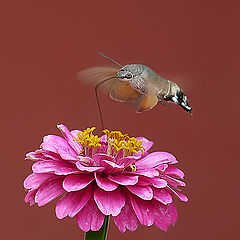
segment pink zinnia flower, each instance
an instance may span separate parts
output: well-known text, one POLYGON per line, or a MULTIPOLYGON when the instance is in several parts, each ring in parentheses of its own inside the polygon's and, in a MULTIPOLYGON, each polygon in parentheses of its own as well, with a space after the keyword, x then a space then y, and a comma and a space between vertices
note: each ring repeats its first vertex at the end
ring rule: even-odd
POLYGON ((58 125, 63 137, 52 135, 45 136, 41 145, 41 149, 27 154, 25 158, 35 161, 32 167, 33 173, 26 178, 24 182, 24 187, 29 190, 24 200, 32 205, 36 202, 39 207, 44 205, 61 195, 62 195, 56 206, 56 214, 57 218, 61 219, 67 216, 71 217, 75 217, 80 228, 86 232, 90 230, 94 231, 98 231, 101 227, 104 221, 105 215, 112 215, 113 220, 121 232, 128 230, 133 231, 141 224, 147 226, 155 225, 159 228, 166 231, 169 226, 176 223, 177 217, 177 212, 173 200, 174 195, 183 201, 187 201, 187 197, 177 191, 179 186, 185 186, 185 183, 180 180, 184 177, 184 173, 171 165, 178 162, 172 154, 165 152, 159 152, 147 153, 153 143, 142 137, 134 138, 122 133, 118 131, 111 131, 105 130, 103 136, 92 135, 95 128, 89 128, 81 132, 78 130, 69 131, 64 125, 58 125))

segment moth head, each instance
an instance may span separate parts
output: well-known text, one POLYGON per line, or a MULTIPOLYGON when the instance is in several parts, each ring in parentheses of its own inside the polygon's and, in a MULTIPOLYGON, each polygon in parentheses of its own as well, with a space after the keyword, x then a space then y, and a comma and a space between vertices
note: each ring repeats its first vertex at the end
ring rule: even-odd
POLYGON ((132 79, 133 79, 134 75, 133 74, 127 67, 124 67, 120 69, 116 76, 116 78, 118 78, 124 81, 128 81, 132 79))

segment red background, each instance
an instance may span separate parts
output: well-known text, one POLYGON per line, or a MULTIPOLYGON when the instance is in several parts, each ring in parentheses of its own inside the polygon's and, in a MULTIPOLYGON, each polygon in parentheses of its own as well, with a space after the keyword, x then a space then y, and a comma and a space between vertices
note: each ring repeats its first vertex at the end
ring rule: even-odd
POLYGON ((15 1, 0 1, 0 22, 1 136, 1 224, 1 236, 5 239, 81 239, 83 234, 77 226, 76 221, 69 218, 60 221, 56 219, 54 211, 55 202, 41 208, 36 206, 30 207, 24 201, 25 192, 22 185, 23 180, 31 171, 31 163, 23 160, 25 153, 38 148, 43 136, 51 133, 59 134, 55 126, 60 123, 64 123, 71 129, 81 129, 95 125, 99 127, 99 117, 92 88, 77 81, 76 76, 77 72, 88 67, 109 64, 106 60, 97 55, 97 51, 101 51, 123 64, 132 63, 141 63, 149 66, 164 77, 175 81, 179 80, 189 86, 188 96, 193 109, 192 117, 177 106, 169 108, 159 105, 152 110, 141 114, 136 114, 122 104, 110 100, 101 94, 101 100, 106 126, 111 129, 118 129, 131 135, 144 136, 155 142, 152 150, 160 150, 172 152, 179 160, 178 167, 185 171, 187 187, 183 191, 190 199, 187 204, 176 200, 179 216, 177 224, 166 233, 154 227, 139 227, 137 231, 121 234, 112 223, 110 228, 109 239, 202 239, 231 239, 238 236, 239 184, 239 132, 240 43, 239 24, 239 1, 194 1, 188 0, 106 1, 15 1))

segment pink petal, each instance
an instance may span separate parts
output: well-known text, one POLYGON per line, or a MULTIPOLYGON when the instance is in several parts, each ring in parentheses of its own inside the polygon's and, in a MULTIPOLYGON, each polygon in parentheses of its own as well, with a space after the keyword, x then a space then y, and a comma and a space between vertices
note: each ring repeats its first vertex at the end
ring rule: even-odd
POLYGON ((118 186, 118 184, 117 184, 114 182, 113 182, 106 177, 103 177, 99 174, 95 172, 94 174, 96 181, 97 185, 101 188, 106 191, 111 191, 115 190, 118 186))
POLYGON ((134 172, 132 173, 135 175, 140 175, 145 176, 151 178, 153 178, 159 176, 159 171, 156 170, 152 168, 153 169, 138 169, 134 172))
POLYGON ((109 191, 107 192, 99 188, 95 191, 94 196, 94 198, 97 205, 100 210, 104 215, 108 215, 112 214, 112 216, 117 216, 120 212, 122 208, 125 204, 125 197, 121 192, 119 189, 117 189, 113 191, 109 191))
POLYGON ((153 188, 154 198, 162 203, 166 205, 172 202, 172 200, 173 202, 172 197, 168 190, 164 189, 161 189, 153 188))
POLYGON ((166 164, 160 164, 159 166, 155 167, 162 172, 164 172, 167 168, 169 165, 165 163, 166 164))
POLYGON ((139 222, 133 209, 129 200, 127 198, 125 205, 122 209, 120 213, 116 216, 113 217, 113 219, 118 228, 119 228, 120 232, 125 232, 127 228, 128 229, 131 231, 135 231, 137 228, 139 224, 139 222))
POLYGON ((65 178, 63 182, 63 187, 67 192, 78 191, 84 188, 91 183, 94 179, 95 178, 91 175, 88 175, 82 174, 80 175, 70 175, 65 178))
POLYGON ((150 178, 143 176, 139 176, 139 177, 138 181, 137 186, 147 186, 151 185, 154 178, 150 178))
POLYGON ((153 224, 154 220, 154 216, 152 211, 152 201, 146 201, 134 196, 130 195, 130 198, 131 204, 137 217, 141 224, 146 226, 150 226, 153 224))
POLYGON ((177 219, 178 215, 177 214, 177 210, 173 202, 168 205, 170 214, 172 221, 173 224, 176 224, 177 219))
POLYGON ((34 151, 36 152, 30 152, 26 154, 26 158, 24 159, 29 160, 37 161, 40 160, 47 160, 47 158, 41 153, 43 152, 39 152, 39 150, 34 151))
POLYGON ((117 175, 110 175, 108 178, 112 181, 117 183, 121 185, 135 185, 138 181, 138 176, 129 175, 123 174, 119 174, 117 175))
POLYGON ((122 158, 121 158, 117 160, 117 164, 123 166, 125 168, 131 164, 135 163, 136 161, 137 160, 141 157, 139 156, 130 156, 122 158))
POLYGON ((167 181, 158 177, 150 178, 144 176, 140 176, 137 184, 139 186, 147 186, 151 185, 157 188, 163 188, 167 186, 167 181))
POLYGON ((184 174, 181 170, 177 168, 172 166, 168 166, 168 167, 164 172, 164 174, 173 176, 178 177, 182 179, 184 178, 184 174))
POLYGON ((165 231, 167 231, 168 226, 173 225, 171 224, 176 223, 177 218, 177 214, 176 209, 173 203, 166 205, 164 205, 159 202, 155 200, 154 202, 153 200, 153 207, 152 211, 154 215, 154 224, 159 228, 165 231))
POLYGON ((86 188, 77 192, 72 192, 68 193, 61 198, 58 202, 56 206, 56 215, 60 220, 68 215, 71 217, 74 217, 86 204, 89 200, 92 194, 92 192, 91 187, 87 187, 89 188, 86 188))
POLYGON ((114 160, 112 156, 107 155, 104 153, 97 153, 95 154, 94 154, 93 158, 97 164, 98 165, 102 166, 100 165, 102 165, 102 161, 105 160, 112 162, 114 160))
POLYGON ((163 188, 167 186, 167 181, 163 179, 159 178, 153 178, 152 181, 152 185, 157 188, 163 188))
POLYGON ((39 207, 44 205, 51 201, 60 195, 65 191, 62 186, 62 178, 57 177, 59 178, 55 179, 54 179, 47 182, 43 183, 36 194, 35 198, 35 202, 39 204, 38 205, 39 207))
POLYGON ((112 172, 121 170, 125 167, 123 166, 121 166, 111 161, 106 160, 102 160, 101 166, 105 167, 105 172, 111 173, 112 172))
POLYGON ((74 139, 78 137, 79 136, 77 136, 80 131, 81 130, 74 130, 70 131, 70 132, 74 138, 74 139))
POLYGON ((151 200, 153 197, 153 192, 151 188, 152 187, 146 186, 126 186, 128 190, 142 199, 147 200, 151 200))
POLYGON ((57 127, 60 131, 69 144, 75 151, 75 152, 79 154, 82 150, 82 146, 76 141, 73 140, 77 137, 74 137, 68 129, 67 127, 62 124, 58 125, 57 126, 57 127))
POLYGON ((45 160, 43 161, 39 161, 35 163, 32 165, 32 169, 34 173, 41 173, 52 172, 59 169, 59 168, 68 167, 70 166, 66 163, 62 161, 45 160))
POLYGON ((188 200, 188 198, 184 195, 178 192, 177 192, 170 187, 168 185, 168 189, 170 189, 170 191, 176 195, 181 201, 187 202, 188 200))
POLYGON ((90 198, 90 200, 88 202, 80 212, 76 215, 76 219, 79 226, 83 231, 87 232, 90 230, 94 231, 98 231, 101 227, 104 221, 105 216, 100 212, 92 198, 90 198))
POLYGON ((42 160, 58 160, 56 161, 62 160, 60 155, 58 153, 50 152, 52 151, 45 150, 41 149, 43 150, 40 150, 44 159, 42 160))
POLYGON ((56 170, 55 173, 57 175, 67 175, 79 173, 79 170, 73 167, 63 167, 61 168, 56 170))
POLYGON ((101 136, 101 141, 106 143, 107 141, 107 135, 106 134, 101 136))
POLYGON ((29 202, 31 207, 33 205, 35 204, 35 197, 36 193, 38 190, 39 189, 34 189, 36 190, 29 191, 25 197, 25 201, 26 203, 29 202))
POLYGON ((54 175, 49 173, 33 173, 27 177, 24 181, 24 187, 27 189, 31 189, 33 190, 38 188, 42 183, 50 178, 54 177, 54 175))
POLYGON ((69 153, 71 156, 75 158, 78 155, 72 148, 68 143, 66 140, 61 137, 53 135, 48 135, 43 138, 43 144, 42 142, 41 147, 45 150, 47 150, 55 153, 59 153, 59 149, 62 149, 69 153))
POLYGON ((76 161, 76 165, 78 169, 82 171, 93 172, 97 171, 100 172, 104 170, 104 167, 98 167, 84 166, 81 161, 78 161, 77 163, 76 161))
POLYGON ((97 166, 96 161, 93 159, 89 157, 84 157, 79 155, 77 158, 83 165, 89 167, 90 166, 92 167, 95 166, 93 167, 97 166))
POLYGON ((154 152, 147 155, 147 156, 137 161, 136 164, 137 168, 143 168, 143 169, 156 167, 161 164, 165 163, 169 163, 174 164, 172 163, 177 163, 177 161, 175 157, 171 154, 166 152, 154 152))
POLYGON ((147 151, 152 147, 153 143, 154 142, 150 141, 144 137, 138 137, 136 138, 137 140, 142 142, 142 146, 143 146, 145 150, 143 151, 147 151))
POLYGON ((176 179, 173 178, 169 176, 165 175, 164 175, 161 177, 167 180, 165 181, 167 181, 169 185, 171 185, 176 188, 179 186, 186 186, 186 185, 183 181, 176 179))
POLYGON ((59 154, 63 160, 70 160, 77 161, 77 157, 78 157, 77 155, 73 156, 73 155, 69 149, 61 148, 59 148, 58 151, 59 154))

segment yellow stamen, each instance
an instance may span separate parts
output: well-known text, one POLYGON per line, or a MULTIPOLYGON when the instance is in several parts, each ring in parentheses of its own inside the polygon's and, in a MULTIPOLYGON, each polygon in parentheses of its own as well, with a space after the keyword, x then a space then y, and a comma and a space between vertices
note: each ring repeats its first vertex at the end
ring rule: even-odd
MULTIPOLYGON (((118 131, 110 131, 107 129, 102 131, 107 135, 107 154, 116 157, 121 150, 121 152, 123 157, 130 156, 137 153, 139 151, 141 151, 143 155, 144 153, 144 147, 142 146, 142 142, 133 137, 131 137, 127 134, 123 134, 122 132, 118 131)), ((97 135, 93 135, 93 131, 97 128, 93 127, 80 132, 77 134, 77 138, 73 140, 78 142, 82 145, 83 149, 79 154, 80 155, 85 155, 89 154, 91 149, 91 154, 94 154, 97 150, 97 148, 102 146, 101 142, 100 144, 101 138, 97 135)), ((134 167, 131 169, 134 170, 134 167)))
POLYGON ((74 139, 74 140, 78 142, 82 145, 83 149, 80 153, 81 154, 83 154, 84 151, 86 151, 86 149, 91 149, 89 148, 98 149, 96 148, 101 147, 100 140, 101 142, 101 138, 97 135, 93 135, 93 131, 97 128, 93 127, 92 128, 88 128, 82 132, 80 132, 77 134, 78 138, 74 139))
POLYGON ((130 168, 132 172, 136 172, 136 165, 134 164, 130 164, 130 168))
MULTIPOLYGON (((107 135, 108 143, 110 145, 114 147, 114 151, 116 155, 120 150, 124 149, 123 150, 123 156, 128 156, 138 152, 139 151, 141 151, 143 155, 144 153, 144 147, 142 147, 142 142, 133 137, 129 137, 128 134, 123 134, 122 132, 118 131, 110 131, 106 129, 102 131, 107 135)), ((109 150, 108 148, 108 152, 112 152, 109 150)))
POLYGON ((103 134, 104 132, 107 136, 107 138, 111 138, 116 139, 119 141, 124 140, 128 140, 129 138, 128 134, 123 134, 122 132, 118 131, 111 131, 111 132, 107 129, 105 130, 103 130, 103 134))
POLYGON ((79 155, 83 155, 85 151, 83 148, 82 150, 79 154, 79 155))

